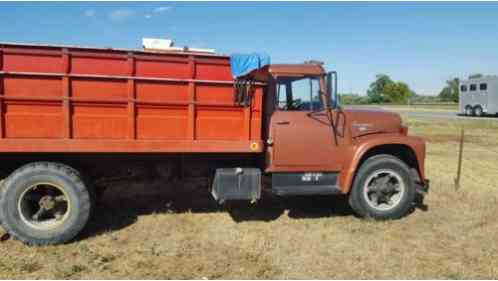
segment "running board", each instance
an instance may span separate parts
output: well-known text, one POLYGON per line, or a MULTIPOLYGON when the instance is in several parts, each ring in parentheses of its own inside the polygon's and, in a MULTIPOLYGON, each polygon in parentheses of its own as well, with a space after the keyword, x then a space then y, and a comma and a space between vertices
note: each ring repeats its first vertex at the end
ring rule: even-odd
POLYGON ((269 190, 274 194, 281 196, 308 195, 325 195, 340 194, 341 190, 337 183, 337 173, 323 172, 307 172, 303 173, 276 173, 272 174, 272 188, 269 190))
POLYGON ((292 196, 321 195, 330 195, 339 194, 342 192, 338 186, 324 185, 318 185, 316 186, 282 186, 272 187, 269 191, 276 195, 281 196, 292 196))

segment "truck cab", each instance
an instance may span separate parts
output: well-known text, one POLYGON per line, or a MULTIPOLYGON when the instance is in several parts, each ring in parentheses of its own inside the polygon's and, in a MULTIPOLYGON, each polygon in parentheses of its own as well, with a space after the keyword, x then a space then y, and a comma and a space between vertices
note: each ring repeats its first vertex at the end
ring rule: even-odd
MULTIPOLYGON (((351 207, 361 216, 383 219, 393 219, 401 217, 408 213, 417 195, 428 191, 428 183, 424 175, 425 143, 423 139, 408 135, 408 128, 403 125, 399 114, 378 110, 352 109, 344 109, 338 104, 337 91, 337 75, 335 71, 327 72, 319 62, 310 62, 302 64, 272 64, 251 74, 252 78, 256 78, 267 83, 264 104, 264 130, 265 156, 263 176, 269 178, 267 186, 262 186, 263 190, 282 196, 348 194, 351 207)), ((260 194, 256 192, 244 192, 244 194, 260 194)))

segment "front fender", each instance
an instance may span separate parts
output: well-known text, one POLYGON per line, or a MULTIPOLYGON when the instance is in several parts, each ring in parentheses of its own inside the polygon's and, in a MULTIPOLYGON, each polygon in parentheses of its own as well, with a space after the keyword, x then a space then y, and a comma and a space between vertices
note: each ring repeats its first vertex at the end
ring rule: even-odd
POLYGON ((343 192, 347 193, 350 191, 356 172, 359 168, 360 162, 363 156, 371 150, 386 145, 402 145, 408 149, 411 149, 415 155, 418 165, 417 169, 421 180, 425 179, 424 167, 425 157, 425 140, 419 137, 413 136, 408 136, 400 134, 374 134, 357 138, 354 140, 353 149, 353 155, 349 162, 344 165, 344 169, 342 169, 340 177, 340 185, 343 192))

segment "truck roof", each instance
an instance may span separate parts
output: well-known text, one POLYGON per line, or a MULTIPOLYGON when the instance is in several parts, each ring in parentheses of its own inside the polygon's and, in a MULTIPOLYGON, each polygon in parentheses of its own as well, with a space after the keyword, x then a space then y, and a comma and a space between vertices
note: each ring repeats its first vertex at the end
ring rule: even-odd
POLYGON ((479 78, 462 79, 460 82, 460 84, 467 83, 479 82, 488 81, 494 81, 498 80, 498 76, 494 75, 485 75, 487 76, 477 77, 479 78))
POLYGON ((325 70, 323 68, 320 64, 308 63, 301 64, 273 64, 269 66, 269 72, 275 75, 304 75, 320 75, 325 74, 325 70))

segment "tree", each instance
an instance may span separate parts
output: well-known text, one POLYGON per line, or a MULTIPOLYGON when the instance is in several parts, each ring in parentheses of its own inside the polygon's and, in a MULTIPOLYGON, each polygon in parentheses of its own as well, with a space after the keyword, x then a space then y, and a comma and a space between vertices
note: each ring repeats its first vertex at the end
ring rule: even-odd
POLYGON ((439 96, 440 100, 444 102, 458 102, 459 98, 459 78, 454 78, 446 81, 446 86, 440 91, 439 96))
POLYGON ((436 103, 441 101, 439 96, 425 95, 421 95, 413 94, 413 95, 410 99, 410 103, 436 103))
POLYGON ((388 102, 392 103, 405 104, 409 101, 410 97, 414 94, 406 83, 402 82, 396 82, 387 85, 384 90, 385 94, 384 94, 387 101, 388 102))
POLYGON ((367 94, 369 98, 371 103, 381 103, 385 102, 390 103, 406 103, 409 101, 410 97, 414 95, 414 93, 405 82, 396 82, 391 79, 388 75, 382 74, 378 74, 375 81, 371 83, 367 94))
POLYGON ((381 103, 386 101, 384 94, 385 93, 384 91, 385 87, 389 85, 394 83, 388 75, 382 74, 378 74, 375 81, 371 83, 369 88, 367 92, 367 96, 369 97, 371 103, 381 103))
POLYGON ((342 94, 340 94, 340 104, 345 105, 355 105, 368 104, 369 102, 369 98, 366 96, 359 96, 361 95, 350 93, 352 94, 346 93, 342 94))

